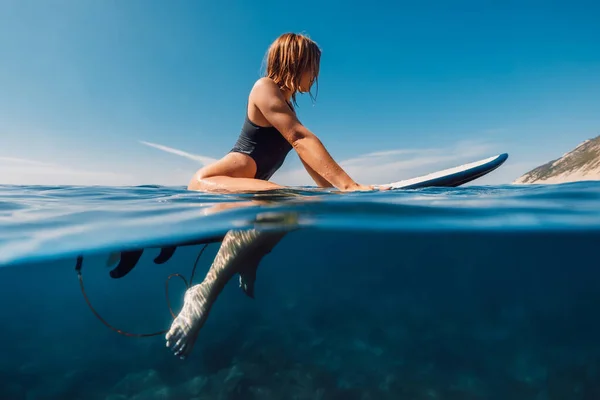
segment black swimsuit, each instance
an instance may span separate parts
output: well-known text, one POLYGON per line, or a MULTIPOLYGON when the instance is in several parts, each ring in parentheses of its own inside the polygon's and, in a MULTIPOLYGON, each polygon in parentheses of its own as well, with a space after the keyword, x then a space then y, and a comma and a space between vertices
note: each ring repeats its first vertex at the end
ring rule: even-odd
POLYGON ((274 173, 279 169, 285 160, 287 155, 292 148, 290 144, 275 127, 265 127, 254 124, 249 118, 246 112, 245 121, 237 141, 230 152, 237 152, 249 155, 255 161, 257 168, 254 179, 269 180, 274 173))

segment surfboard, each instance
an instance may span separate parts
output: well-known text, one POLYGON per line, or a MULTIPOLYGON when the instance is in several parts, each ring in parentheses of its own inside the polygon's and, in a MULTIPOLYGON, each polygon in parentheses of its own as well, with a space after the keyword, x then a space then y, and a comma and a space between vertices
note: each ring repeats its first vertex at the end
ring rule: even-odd
POLYGON ((446 169, 420 176, 412 178, 381 185, 381 187, 388 187, 391 189, 414 189, 430 187, 457 187, 486 175, 499 167, 508 159, 508 153, 503 153, 488 158, 446 169))

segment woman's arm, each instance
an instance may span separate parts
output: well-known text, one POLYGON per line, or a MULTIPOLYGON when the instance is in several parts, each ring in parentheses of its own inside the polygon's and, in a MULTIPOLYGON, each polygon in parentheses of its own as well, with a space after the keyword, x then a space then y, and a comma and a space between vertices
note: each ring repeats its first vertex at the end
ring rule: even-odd
POLYGON ((361 190, 372 190, 370 186, 360 185, 350 178, 346 172, 336 163, 317 136, 302 125, 287 104, 283 95, 275 83, 269 79, 263 77, 255 85, 250 96, 252 101, 264 116, 286 139, 293 147, 303 162, 323 179, 342 191, 361 190))
POLYGON ((324 188, 329 187, 333 187, 333 185, 328 181, 314 171, 305 161, 301 160, 306 170, 311 177, 319 187, 323 187, 324 188))

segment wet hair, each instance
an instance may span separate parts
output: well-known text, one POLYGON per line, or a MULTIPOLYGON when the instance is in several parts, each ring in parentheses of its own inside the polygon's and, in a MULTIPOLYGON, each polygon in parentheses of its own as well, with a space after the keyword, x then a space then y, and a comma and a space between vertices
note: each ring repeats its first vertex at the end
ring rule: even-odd
MULTIPOLYGON (((284 33, 277 38, 270 46, 266 55, 266 72, 265 76, 271 79, 283 90, 287 90, 292 92, 292 100, 296 105, 296 97, 303 73, 307 71, 311 71, 318 90, 318 79, 321 51, 317 44, 306 35, 291 33, 284 33)), ((315 99, 310 91, 311 99, 315 99)))

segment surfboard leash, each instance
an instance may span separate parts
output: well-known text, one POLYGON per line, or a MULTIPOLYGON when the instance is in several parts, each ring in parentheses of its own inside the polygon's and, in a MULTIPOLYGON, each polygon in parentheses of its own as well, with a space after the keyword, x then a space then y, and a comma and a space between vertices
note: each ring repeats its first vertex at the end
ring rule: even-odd
MULTIPOLYGON (((83 260, 83 256, 79 255, 77 258, 75 269, 78 275, 78 279, 82 294, 88 306, 96 317, 106 326, 112 330, 122 335, 130 337, 151 337, 164 334, 169 330, 164 330, 151 333, 132 333, 116 328, 106 321, 93 307, 86 293, 84 286, 82 272, 83 260)), ((207 247, 208 243, 203 246, 195 260, 190 277, 189 283, 184 276, 178 273, 169 274, 165 282, 165 291, 167 307, 173 319, 175 319, 176 315, 171 306, 169 298, 169 282, 172 277, 176 276, 182 279, 187 290, 193 285, 193 281, 196 269, 201 256, 207 247)))

